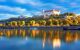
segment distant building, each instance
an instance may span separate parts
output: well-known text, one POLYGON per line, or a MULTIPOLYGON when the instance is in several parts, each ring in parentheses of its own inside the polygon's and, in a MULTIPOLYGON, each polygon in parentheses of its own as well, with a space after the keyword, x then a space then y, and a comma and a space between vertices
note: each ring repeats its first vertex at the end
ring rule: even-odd
POLYGON ((52 15, 59 15, 60 14, 60 10, 53 10, 52 13, 52 15))
POLYGON ((56 10, 55 9, 51 10, 43 10, 44 19, 45 18, 47 18, 51 15, 59 15, 60 14, 60 10, 56 10))

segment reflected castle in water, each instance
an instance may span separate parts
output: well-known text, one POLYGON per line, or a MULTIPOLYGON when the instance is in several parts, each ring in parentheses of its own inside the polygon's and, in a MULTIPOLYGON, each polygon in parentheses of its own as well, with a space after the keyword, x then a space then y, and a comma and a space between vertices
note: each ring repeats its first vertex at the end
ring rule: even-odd
POLYGON ((79 35, 80 31, 72 31, 74 32, 70 31, 56 30, 30 30, 18 29, 20 30, 14 29, 10 30, 6 29, 3 30, 0 30, 0 37, 2 38, 4 36, 8 37, 6 38, 18 37, 27 38, 28 37, 34 39, 41 39, 42 40, 42 44, 43 48, 46 46, 46 42, 48 45, 52 44, 53 48, 58 47, 62 46, 61 45, 61 42, 69 43, 74 42, 80 39, 80 33, 79 35))

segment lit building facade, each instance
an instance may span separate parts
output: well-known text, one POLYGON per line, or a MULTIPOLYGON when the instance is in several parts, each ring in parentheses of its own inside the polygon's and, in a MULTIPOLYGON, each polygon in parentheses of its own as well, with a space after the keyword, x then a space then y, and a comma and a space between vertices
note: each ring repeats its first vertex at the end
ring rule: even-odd
POLYGON ((50 15, 59 15, 60 14, 60 10, 56 10, 55 9, 51 10, 43 10, 44 19, 45 18, 49 18, 50 15))

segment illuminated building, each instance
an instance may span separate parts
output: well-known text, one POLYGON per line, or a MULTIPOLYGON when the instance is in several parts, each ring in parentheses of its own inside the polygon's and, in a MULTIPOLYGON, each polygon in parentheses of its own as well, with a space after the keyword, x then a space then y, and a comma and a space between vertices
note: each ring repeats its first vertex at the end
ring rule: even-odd
POLYGON ((59 15, 60 14, 60 10, 52 9, 54 10, 43 10, 44 19, 45 18, 49 18, 50 15, 59 15))
POLYGON ((60 10, 53 10, 52 13, 52 15, 59 15, 60 14, 60 10))

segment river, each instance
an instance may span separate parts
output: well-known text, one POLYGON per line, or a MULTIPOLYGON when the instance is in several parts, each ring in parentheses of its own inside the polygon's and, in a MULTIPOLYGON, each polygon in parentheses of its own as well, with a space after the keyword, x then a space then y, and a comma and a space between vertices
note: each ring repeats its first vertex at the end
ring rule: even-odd
POLYGON ((10 29, 12 30, 8 29, 4 29, 0 30, 0 50, 80 50, 80 31, 76 30, 59 30, 61 29, 56 30, 54 29, 55 30, 51 29, 45 29, 41 30, 33 29, 29 30, 31 29, 26 30, 22 29, 10 29))

